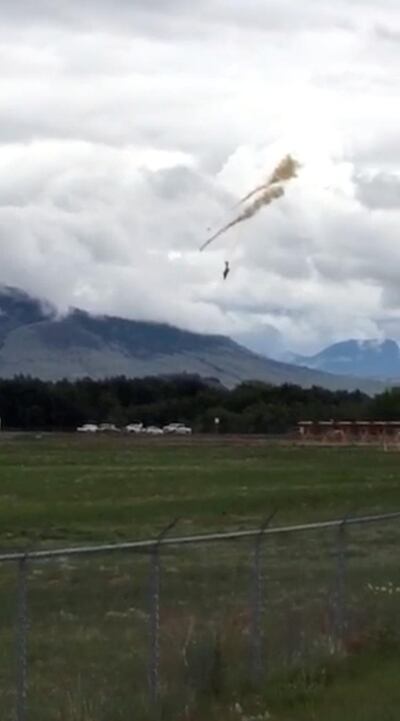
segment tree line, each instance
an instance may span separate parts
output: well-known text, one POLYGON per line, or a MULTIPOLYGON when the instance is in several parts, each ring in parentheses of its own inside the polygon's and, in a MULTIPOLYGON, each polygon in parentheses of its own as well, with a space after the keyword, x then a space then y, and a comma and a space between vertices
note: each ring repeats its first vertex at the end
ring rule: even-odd
POLYGON ((359 391, 331 391, 318 387, 307 389, 288 384, 274 386, 259 382, 245 382, 230 391, 216 382, 207 382, 197 377, 180 376, 171 378, 150 377, 142 379, 112 378, 104 380, 85 379, 73 381, 46 382, 26 377, 16 377, 10 380, 0 380, 0 414, 3 429, 40 430, 71 430, 84 423, 113 423, 120 427, 136 421, 146 424, 164 425, 170 422, 180 422, 191 425, 196 432, 212 432, 215 428, 214 418, 220 418, 219 430, 223 433, 283 433, 294 429, 299 420, 400 420, 400 389, 392 389, 372 398, 359 391))

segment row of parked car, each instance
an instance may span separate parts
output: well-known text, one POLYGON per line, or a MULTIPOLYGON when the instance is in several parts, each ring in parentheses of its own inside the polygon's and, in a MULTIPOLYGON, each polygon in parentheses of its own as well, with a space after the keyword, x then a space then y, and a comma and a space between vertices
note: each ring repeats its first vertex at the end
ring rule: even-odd
POLYGON ((129 424, 123 428, 119 428, 115 424, 107 423, 99 424, 87 423, 77 428, 77 432, 84 433, 105 433, 110 432, 119 433, 123 432, 136 434, 157 435, 164 435, 173 434, 183 436, 192 434, 192 429, 184 424, 182 423, 171 423, 161 428, 157 426, 152 425, 145 427, 143 423, 133 423, 129 424))

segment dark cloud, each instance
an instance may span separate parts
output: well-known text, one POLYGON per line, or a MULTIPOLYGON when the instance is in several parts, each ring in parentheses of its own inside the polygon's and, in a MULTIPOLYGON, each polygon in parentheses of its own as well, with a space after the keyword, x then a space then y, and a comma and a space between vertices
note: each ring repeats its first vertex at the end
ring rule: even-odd
POLYGON ((294 349, 314 346, 333 337, 379 335, 378 323, 396 313, 400 245, 397 239, 399 186, 396 172, 400 161, 397 32, 400 11, 395 0, 381 0, 378 19, 375 0, 266 0, 200 0, 192 5, 184 0, 79 0, 4 0, 0 33, 0 283, 20 286, 63 307, 76 304, 92 310, 167 321, 200 330, 227 332, 250 339, 255 348, 260 334, 267 334, 267 342, 279 346, 281 337, 294 349), (234 201, 261 180, 281 155, 291 150, 305 162, 299 180, 282 201, 218 241, 208 253, 197 252, 208 230, 229 218, 234 201), (232 269, 228 283, 220 282, 223 263, 229 257, 232 269))
POLYGON ((379 173, 370 178, 360 175, 356 176, 355 180, 358 198, 367 208, 383 210, 389 209, 400 210, 400 177, 387 173, 379 173))

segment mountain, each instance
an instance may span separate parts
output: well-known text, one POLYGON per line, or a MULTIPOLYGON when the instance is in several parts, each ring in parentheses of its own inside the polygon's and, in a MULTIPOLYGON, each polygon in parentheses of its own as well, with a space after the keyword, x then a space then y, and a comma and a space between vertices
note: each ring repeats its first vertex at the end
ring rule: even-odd
POLYGON ((307 368, 280 362, 258 355, 224 336, 193 333, 165 324, 131 320, 107 316, 93 316, 81 310, 73 310, 63 317, 59 317, 53 308, 13 288, 0 289, 0 377, 7 378, 22 374, 47 380, 86 377, 99 378, 120 375, 132 377, 186 373, 219 380, 229 388, 245 380, 258 380, 274 384, 291 383, 307 387, 318 385, 332 389, 359 389, 372 393, 382 390, 383 386, 376 382, 332 375, 307 368))
POLYGON ((302 364, 312 369, 335 374, 356 376, 362 378, 373 378, 388 379, 400 376, 400 350, 398 344, 393 340, 388 339, 383 341, 367 340, 362 341, 351 339, 328 346, 317 354, 312 356, 292 356, 293 362, 302 364))
POLYGON ((16 289, 6 288, 0 291, 0 344, 4 341, 7 335, 12 331, 19 327, 39 322, 52 317, 54 312, 51 307, 47 304, 31 298, 26 294, 16 289))

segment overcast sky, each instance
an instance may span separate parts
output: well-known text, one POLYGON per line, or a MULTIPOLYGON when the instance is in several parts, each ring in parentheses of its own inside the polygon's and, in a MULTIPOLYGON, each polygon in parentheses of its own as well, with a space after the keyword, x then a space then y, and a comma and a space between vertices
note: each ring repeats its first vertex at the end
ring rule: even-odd
POLYGON ((400 336, 400 6, 397 0, 195 0, 24 0, 2 0, 0 14, 0 283, 17 286, 54 302, 63 312, 69 305, 128 317, 168 321, 194 330, 222 332, 243 338, 263 349, 314 350, 329 342, 349 337, 400 336), (225 235, 201 255, 198 250, 208 231, 232 218, 231 209, 237 198, 265 177, 279 158, 291 151, 304 165, 284 198, 225 235), (232 272, 225 284, 220 280, 225 259, 230 259, 232 272))

